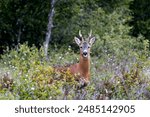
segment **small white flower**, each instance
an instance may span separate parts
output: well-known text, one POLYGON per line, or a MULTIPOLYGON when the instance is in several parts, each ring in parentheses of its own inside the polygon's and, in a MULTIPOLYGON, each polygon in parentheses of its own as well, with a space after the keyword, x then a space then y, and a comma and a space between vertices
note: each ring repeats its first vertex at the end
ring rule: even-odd
POLYGON ((35 90, 34 86, 33 88, 32 86, 31 90, 35 90))

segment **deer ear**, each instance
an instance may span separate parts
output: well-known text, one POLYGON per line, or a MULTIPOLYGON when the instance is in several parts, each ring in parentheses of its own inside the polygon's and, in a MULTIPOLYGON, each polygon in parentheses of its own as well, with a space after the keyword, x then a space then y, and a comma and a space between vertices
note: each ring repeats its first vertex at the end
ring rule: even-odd
POLYGON ((91 37, 93 38, 90 38, 89 43, 91 46, 95 41, 95 37, 91 37))
POLYGON ((80 39, 76 37, 74 37, 74 39, 78 46, 79 44, 80 46, 81 42, 80 39))

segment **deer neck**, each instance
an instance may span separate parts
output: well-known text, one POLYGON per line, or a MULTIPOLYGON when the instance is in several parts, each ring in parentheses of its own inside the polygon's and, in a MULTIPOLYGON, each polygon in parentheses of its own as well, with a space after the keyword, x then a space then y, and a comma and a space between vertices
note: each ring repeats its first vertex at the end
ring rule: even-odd
POLYGON ((80 56, 79 65, 80 71, 81 71, 83 75, 89 74, 90 72, 90 56, 86 57, 88 58, 83 58, 81 54, 80 56))

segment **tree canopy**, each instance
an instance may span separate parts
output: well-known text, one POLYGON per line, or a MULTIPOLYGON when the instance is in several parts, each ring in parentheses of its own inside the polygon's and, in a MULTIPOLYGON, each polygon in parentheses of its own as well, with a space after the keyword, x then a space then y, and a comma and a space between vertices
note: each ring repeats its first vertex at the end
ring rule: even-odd
MULTIPOLYGON (((86 34, 91 30, 93 30, 93 33, 102 41, 104 41, 103 44, 109 44, 110 41, 105 43, 105 41, 109 39, 114 40, 126 38, 130 38, 132 36, 137 36, 141 33, 146 39, 150 39, 149 30, 149 17, 150 11, 149 7, 150 1, 132 0, 111 0, 107 1, 103 0, 60 0, 56 0, 55 8, 55 12, 53 20, 52 39, 51 44, 61 46, 71 45, 73 40, 74 36, 77 35, 79 30, 86 34)), ((42 1, 44 0, 29 1, 31 0, 1 0, 0 9, 0 44, 1 52, 8 47, 16 47, 20 43, 28 42, 29 46, 33 44, 39 47, 43 44, 45 38, 48 20, 48 15, 50 8, 50 1, 48 0, 42 1)))

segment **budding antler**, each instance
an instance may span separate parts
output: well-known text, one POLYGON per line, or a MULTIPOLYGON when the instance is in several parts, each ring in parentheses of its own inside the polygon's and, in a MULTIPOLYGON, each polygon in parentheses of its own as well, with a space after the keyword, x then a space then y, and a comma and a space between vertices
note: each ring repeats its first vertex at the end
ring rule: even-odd
POLYGON ((79 30, 79 36, 82 37, 81 30, 79 30))
POLYGON ((92 35, 92 30, 90 30, 89 37, 89 39, 92 35))
POLYGON ((79 30, 79 36, 81 37, 82 41, 84 41, 83 37, 81 33, 81 30, 79 30))

